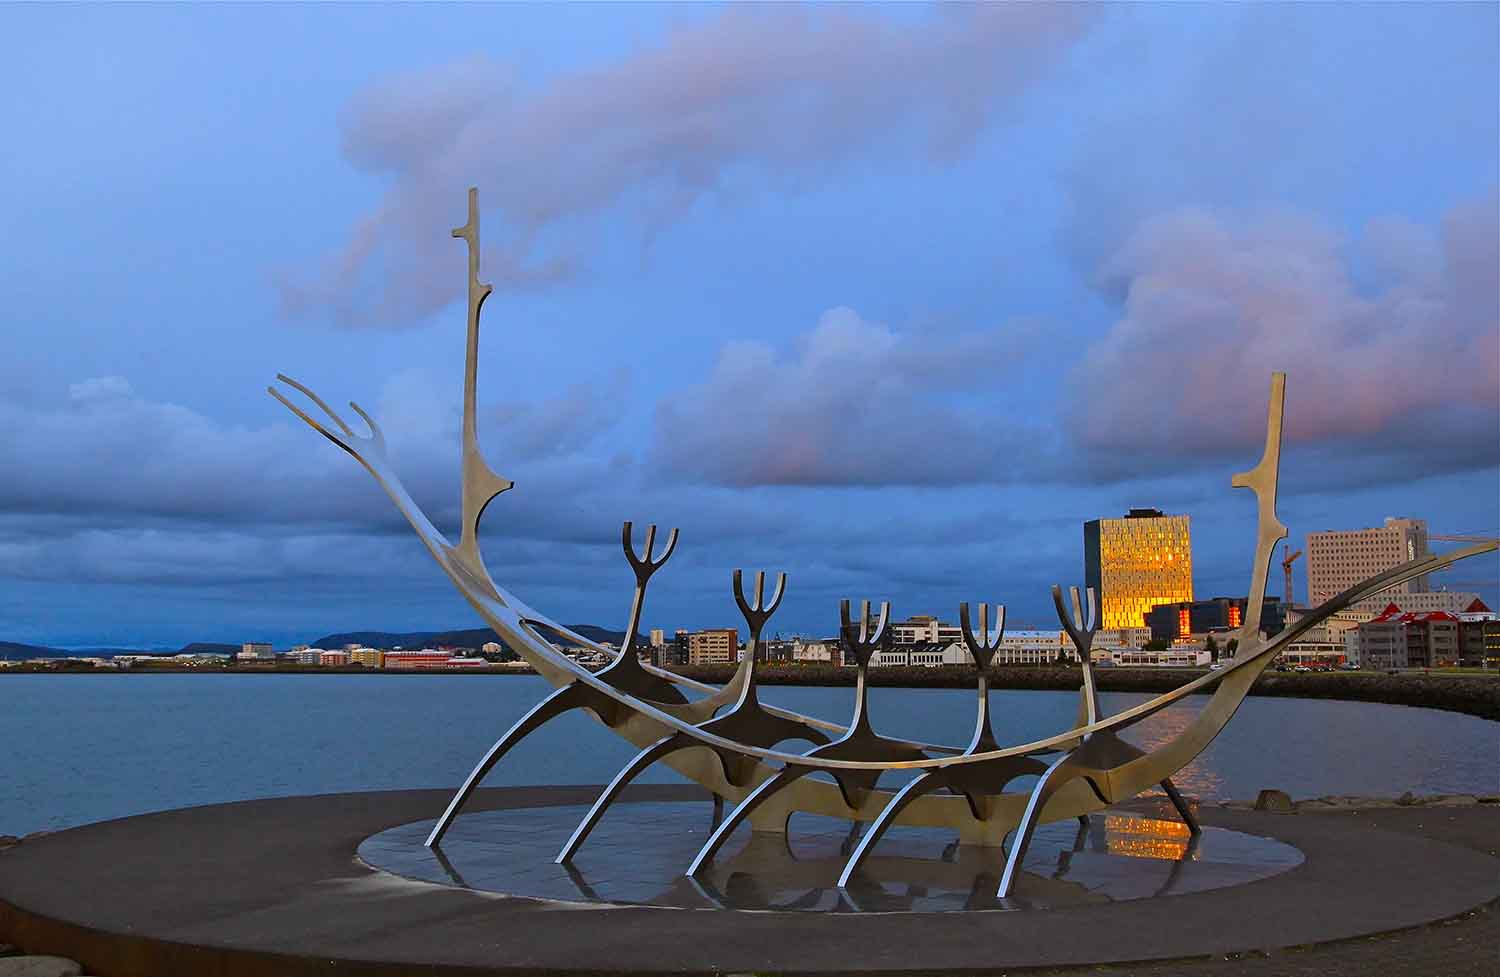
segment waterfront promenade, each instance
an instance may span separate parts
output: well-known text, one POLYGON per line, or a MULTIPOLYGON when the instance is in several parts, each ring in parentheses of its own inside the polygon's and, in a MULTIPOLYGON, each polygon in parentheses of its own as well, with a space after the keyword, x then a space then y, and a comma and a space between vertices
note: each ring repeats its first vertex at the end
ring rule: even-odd
MULTIPOLYGON (((26 842, 0 855, 0 940, 80 960, 98 977, 237 977, 322 975, 603 973, 974 974, 1037 970, 1051 974, 1122 973, 1153 977, 1269 977, 1273 974, 1479 974, 1493 962, 1494 902, 1500 895, 1500 862, 1495 851, 1497 806, 1417 807, 1291 814, 1204 808, 1205 824, 1278 838, 1305 853, 1304 863, 1270 879, 1211 892, 1038 911, 877 914, 691 912, 635 907, 588 911, 405 881, 364 867, 351 855, 361 840, 386 826, 429 816, 442 791, 400 791, 266 800, 181 810, 99 824, 26 842)), ((593 794, 589 787, 481 791, 479 809, 574 803, 593 794)), ((648 786, 631 791, 636 801, 702 798, 694 787, 648 786)))

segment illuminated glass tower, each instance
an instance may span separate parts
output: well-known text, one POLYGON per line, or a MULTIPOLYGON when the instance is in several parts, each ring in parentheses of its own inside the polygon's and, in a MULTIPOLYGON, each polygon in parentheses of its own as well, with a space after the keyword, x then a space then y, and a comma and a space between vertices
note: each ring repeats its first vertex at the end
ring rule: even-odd
POLYGON ((1145 614, 1158 605, 1193 601, 1193 590, 1189 516, 1164 514, 1157 509, 1131 509, 1124 518, 1092 520, 1084 524, 1086 586, 1094 588, 1100 599, 1100 628, 1144 627, 1145 614))

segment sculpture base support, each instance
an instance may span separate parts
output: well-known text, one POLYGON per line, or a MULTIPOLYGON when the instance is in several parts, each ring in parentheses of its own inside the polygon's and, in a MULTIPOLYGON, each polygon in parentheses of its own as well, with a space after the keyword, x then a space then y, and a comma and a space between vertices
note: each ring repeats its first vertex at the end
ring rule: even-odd
MULTIPOLYGON (((935 974, 1041 967, 1076 967, 1175 957, 1216 956, 1341 940, 1455 917, 1500 897, 1500 861, 1478 849, 1497 819, 1493 808, 1403 809, 1289 817, 1214 809, 1201 811, 1204 832, 1228 828, 1289 843, 1308 856, 1298 867, 1251 885, 1127 902, 1082 905, 1059 914, 1043 910, 933 913, 697 911, 506 900, 448 885, 410 882, 361 864, 354 855, 364 840, 402 824, 421 823, 410 844, 421 852, 423 833, 448 792, 425 789, 282 798, 170 811, 76 828, 26 842, 0 856, 0 939, 32 953, 62 953, 110 977, 393 977, 414 972, 471 977, 612 970, 838 973, 895 966, 935 974), (974 940, 977 923, 991 938, 974 940)), ((599 787, 481 789, 472 796, 459 825, 472 813, 591 804, 599 787)), ((708 822, 712 803, 700 788, 648 785, 627 791, 620 803, 674 800, 691 804, 708 822)), ((1027 874, 1018 891, 1041 888, 1046 878, 1027 874)), ((959 848, 953 858, 996 862, 959 848)), ((1493 952, 1484 940, 1471 940, 1476 956, 1493 952)))

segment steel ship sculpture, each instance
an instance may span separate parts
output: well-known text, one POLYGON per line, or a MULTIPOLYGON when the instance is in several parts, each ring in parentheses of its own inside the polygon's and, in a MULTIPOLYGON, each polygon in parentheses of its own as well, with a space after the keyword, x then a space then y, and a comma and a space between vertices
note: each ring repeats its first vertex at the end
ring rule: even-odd
POLYGON ((491 503, 515 484, 495 472, 481 455, 476 428, 477 370, 480 316, 492 288, 481 281, 478 191, 469 190, 467 223, 451 232, 468 245, 467 324, 461 459, 461 528, 456 544, 444 536, 409 495, 389 463, 381 427, 356 402, 349 403, 369 431, 361 435, 313 391, 283 374, 269 392, 303 421, 358 460, 384 489, 457 589, 501 638, 555 688, 486 751, 434 825, 426 844, 435 848, 477 786, 510 749, 539 727, 565 712, 582 709, 640 750, 602 792, 556 858, 570 861, 625 786, 656 762, 665 764, 713 794, 716 815, 732 803, 686 871, 698 876, 740 824, 784 835, 792 813, 802 811, 868 824, 836 882, 845 887, 893 823, 956 829, 961 843, 1004 850, 999 898, 1013 894, 1029 842, 1038 825, 1088 815, 1160 786, 1195 835, 1198 824, 1170 778, 1200 754, 1228 723, 1256 680, 1284 647, 1349 605, 1398 584, 1498 547, 1491 541, 1403 563, 1340 593, 1268 640, 1257 633, 1274 546, 1288 534, 1276 513, 1285 375, 1272 374, 1264 452, 1256 467, 1232 477, 1231 485, 1252 490, 1259 506, 1249 596, 1231 663, 1122 712, 1106 715, 1099 700, 1090 653, 1098 622, 1094 591, 1051 589, 1059 619, 1079 658, 1082 678, 1075 726, 1034 742, 1002 747, 990 711, 987 674, 1004 632, 1004 605, 978 604, 978 628, 967 602, 959 606, 963 638, 977 672, 976 728, 966 747, 883 737, 872 724, 867 694, 868 668, 885 641, 891 606, 841 602, 839 640, 846 659, 857 662, 856 705, 847 726, 760 702, 756 679, 764 629, 786 590, 783 572, 767 598, 765 572, 756 572, 748 592, 741 570, 733 573, 732 593, 750 631, 745 653, 730 681, 717 688, 641 662, 635 645, 648 583, 675 551, 679 534, 673 528, 658 554, 656 525, 646 530, 641 553, 636 552, 632 522, 624 522, 621 545, 637 581, 622 646, 607 667, 592 673, 560 652, 538 628, 599 652, 608 649, 534 609, 491 579, 479 547, 480 521, 491 503), (1207 705, 1180 733, 1148 753, 1120 738, 1120 732, 1185 698, 1212 689, 1207 705), (882 777, 905 773, 912 778, 897 790, 881 789, 882 777), (299 392, 323 417, 295 404, 283 389, 299 392), (1030 776, 1035 782, 1007 791, 1012 782, 1030 776))

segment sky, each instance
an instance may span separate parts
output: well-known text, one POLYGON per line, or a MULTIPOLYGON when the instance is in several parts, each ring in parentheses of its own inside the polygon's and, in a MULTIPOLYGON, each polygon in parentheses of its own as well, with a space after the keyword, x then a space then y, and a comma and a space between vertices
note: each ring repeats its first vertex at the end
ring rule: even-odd
MULTIPOLYGON (((788 592, 771 630, 831 634, 840 598, 891 600, 894 613, 955 616, 959 600, 1006 603, 1012 626, 1054 626, 1048 587, 1082 583, 1082 522, 1146 505, 1191 516, 1196 595, 1246 594, 1254 534, 1254 500, 1228 480, 1259 460, 1271 372, 1288 373, 1280 514, 1298 548, 1309 531, 1374 526, 1390 515, 1425 517, 1433 534, 1500 533, 1500 6, 1488 5, 482 6, 354 5, 12 5, 1 8, 0 121, 0 640, 78 647, 174 647, 188 640, 302 642, 333 631, 482 627, 366 472, 265 395, 281 371, 338 405, 355 399, 380 421, 401 479, 441 529, 456 529, 466 267, 460 240, 468 186, 479 187, 488 300, 481 332, 479 430, 489 465, 517 484, 486 510, 482 546, 494 579, 560 621, 623 627, 633 578, 618 545, 621 521, 681 527, 678 551, 652 582, 643 627, 733 626, 732 569, 787 571, 788 592)), ((1438 580, 1496 602, 1500 560, 1462 563, 1438 580)))

